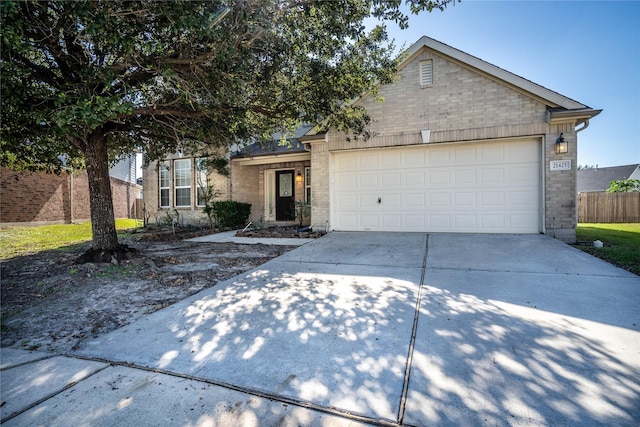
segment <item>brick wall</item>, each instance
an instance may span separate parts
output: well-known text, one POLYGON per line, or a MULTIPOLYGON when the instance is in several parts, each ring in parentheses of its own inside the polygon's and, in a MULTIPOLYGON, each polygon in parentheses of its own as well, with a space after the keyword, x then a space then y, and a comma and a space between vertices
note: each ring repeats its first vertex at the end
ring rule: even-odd
MULTIPOLYGON (((232 163, 231 185, 232 191, 232 200, 251 204, 251 213, 250 220, 254 222, 259 221, 261 217, 268 217, 265 214, 265 183, 264 179, 266 170, 277 170, 290 169, 295 170, 294 175, 300 172, 304 177, 304 168, 311 166, 312 176, 311 183, 315 182, 316 178, 310 161, 298 161, 296 162, 282 162, 260 165, 241 165, 237 163, 232 163)), ((295 199, 299 201, 303 201, 305 197, 305 191, 304 182, 300 183, 295 182, 295 199)), ((315 197, 312 189, 312 201, 315 197)))
MULTIPOLYGON (((208 219, 201 207, 196 206, 195 163, 195 157, 181 156, 174 154, 167 157, 169 161, 182 158, 192 160, 192 206, 173 208, 174 193, 173 182, 173 169, 170 169, 170 176, 172 184, 170 190, 170 208, 160 208, 159 193, 159 162, 155 161, 151 162, 143 168, 144 206, 146 216, 149 223, 156 224, 168 220, 168 215, 174 216, 177 209, 182 224, 186 224, 204 226, 208 225, 208 219)), ((215 172, 210 172, 207 177, 210 183, 218 194, 215 200, 228 200, 230 192, 230 179, 215 172)))
POLYGON ((19 173, 3 167, 0 171, 0 223, 36 223, 59 222, 69 222, 71 214, 69 200, 69 176, 66 172, 59 175, 49 174, 42 172, 37 173, 27 172, 19 173))
MULTIPOLYGON (((0 168, 0 223, 29 223, 33 224, 46 223, 65 223, 90 220, 90 206, 87 174, 83 171, 71 174, 64 172, 58 175, 41 172, 34 173, 30 172, 19 173, 5 168, 0 168)), ((116 218, 124 218, 133 217, 133 210, 140 187, 111 177, 112 194, 116 218)))
POLYGON ((380 87, 379 94, 385 101, 380 103, 371 96, 365 97, 358 102, 367 109, 373 120, 372 130, 377 134, 367 141, 347 141, 347 136, 333 129, 329 130, 326 143, 312 143, 312 167, 316 178, 313 182, 314 204, 312 214, 314 223, 330 220, 330 174, 331 152, 346 150, 422 144, 420 130, 431 130, 430 143, 491 140, 530 136, 543 139, 545 145, 543 162, 544 168, 544 231, 566 241, 575 241, 575 227, 577 223, 576 180, 577 137, 574 129, 576 124, 549 125, 546 120, 546 105, 542 102, 461 65, 427 49, 424 49, 399 71, 397 82, 380 87), (433 86, 421 88, 419 82, 419 62, 428 59, 433 60, 433 86), (571 159, 573 170, 557 172, 549 170, 549 160, 571 159), (555 142, 561 131, 569 144, 569 154, 555 155, 555 142))

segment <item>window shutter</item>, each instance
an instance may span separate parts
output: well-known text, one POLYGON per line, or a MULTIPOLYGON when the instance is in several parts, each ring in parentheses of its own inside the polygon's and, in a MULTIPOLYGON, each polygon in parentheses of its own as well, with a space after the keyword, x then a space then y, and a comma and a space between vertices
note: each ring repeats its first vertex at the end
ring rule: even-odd
POLYGON ((433 86, 433 64, 432 60, 420 61, 420 87, 429 87, 433 86))

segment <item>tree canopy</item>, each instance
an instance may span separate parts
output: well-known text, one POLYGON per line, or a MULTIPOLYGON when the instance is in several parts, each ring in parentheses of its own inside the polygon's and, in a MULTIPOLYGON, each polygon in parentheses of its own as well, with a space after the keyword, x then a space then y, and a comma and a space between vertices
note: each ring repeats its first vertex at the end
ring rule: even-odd
POLYGON ((625 192, 640 192, 640 179, 626 179, 624 180, 619 180, 611 181, 609 186, 606 191, 610 193, 625 192))
MULTIPOLYGON (((400 0, 369 0, 135 1, 4 1, 0 3, 2 22, 0 62, 2 106, 1 115, 0 164, 19 170, 59 170, 65 163, 84 162, 89 175, 92 219, 94 223, 94 248, 113 249, 117 242, 114 227, 104 230, 114 218, 106 213, 112 197, 102 181, 108 178, 108 160, 142 149, 150 159, 158 159, 178 149, 189 150, 204 146, 225 147, 232 143, 292 130, 300 124, 323 121, 356 135, 365 133, 369 119, 366 111, 345 102, 376 88, 376 84, 391 82, 397 65, 393 45, 386 32, 383 20, 392 20, 405 28, 408 21, 400 0), (365 19, 378 18, 380 24, 366 31, 365 19)), ((444 8, 451 0, 406 0, 411 12, 444 8)))

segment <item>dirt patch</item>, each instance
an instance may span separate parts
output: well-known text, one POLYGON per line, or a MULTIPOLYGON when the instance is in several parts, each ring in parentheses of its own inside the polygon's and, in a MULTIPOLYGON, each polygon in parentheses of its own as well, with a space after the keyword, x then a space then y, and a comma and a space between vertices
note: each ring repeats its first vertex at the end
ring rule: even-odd
POLYGON ((133 236, 123 242, 136 250, 139 256, 116 263, 91 263, 78 265, 73 262, 89 248, 89 244, 5 260, 0 265, 1 309, 1 346, 64 353, 74 349, 85 339, 96 337, 130 323, 144 315, 168 306, 200 291, 260 265, 271 259, 289 251, 296 246, 246 245, 227 243, 205 243, 181 241, 165 241, 133 236))

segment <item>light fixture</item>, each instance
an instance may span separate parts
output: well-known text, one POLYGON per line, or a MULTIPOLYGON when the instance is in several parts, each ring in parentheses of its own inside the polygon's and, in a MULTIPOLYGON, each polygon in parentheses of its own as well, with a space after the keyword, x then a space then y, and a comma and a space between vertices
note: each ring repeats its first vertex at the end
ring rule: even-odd
POLYGON ((303 178, 300 172, 301 171, 298 171, 296 177, 296 183, 301 183, 303 182, 303 178))
POLYGON ((556 154, 563 154, 568 152, 568 144, 563 137, 563 133, 561 133, 559 137, 556 141, 556 154))

